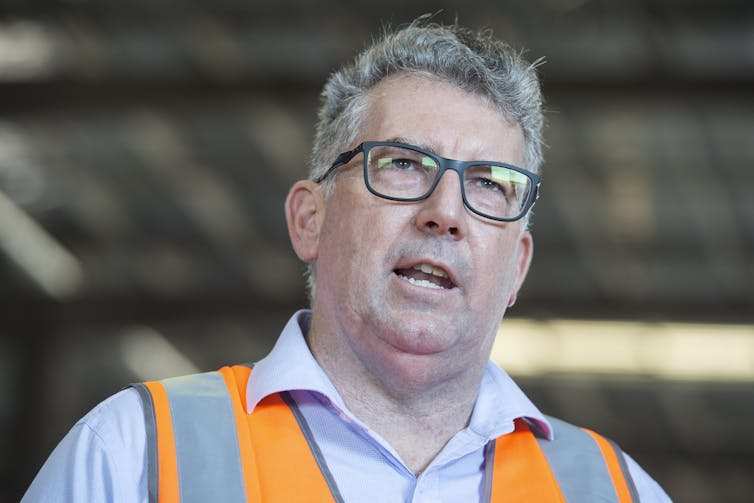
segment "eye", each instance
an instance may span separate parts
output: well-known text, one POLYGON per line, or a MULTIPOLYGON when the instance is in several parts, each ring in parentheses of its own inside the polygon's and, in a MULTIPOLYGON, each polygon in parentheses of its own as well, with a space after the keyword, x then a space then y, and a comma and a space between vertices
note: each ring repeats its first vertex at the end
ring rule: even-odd
POLYGON ((383 169, 386 168, 390 168, 401 171, 411 171, 416 170, 431 171, 436 169, 436 164, 431 158, 425 157, 420 158, 410 155, 401 154, 401 156, 383 156, 376 158, 377 168, 383 169))
POLYGON ((397 159, 392 159, 392 167, 401 170, 410 170, 416 168, 416 161, 411 159, 403 158, 397 159))
POLYGON ((491 191, 500 191, 506 193, 510 191, 510 186, 505 186, 488 178, 479 177, 472 180, 473 183, 479 187, 491 191))
POLYGON ((508 198, 515 194, 515 188, 509 183, 500 182, 488 177, 482 176, 478 176, 471 178, 467 178, 467 187, 471 188, 489 195, 501 196, 508 198))
POLYGON ((414 160, 407 158, 399 158, 384 156, 376 159, 377 168, 383 169, 387 168, 391 168, 399 170, 407 170, 414 169, 416 164, 414 160))
POLYGON ((507 199, 511 199, 516 197, 525 189, 528 184, 528 178, 524 175, 506 167, 493 165, 489 166, 480 166, 471 166, 465 173, 467 187, 472 188, 486 194, 492 195, 493 194, 503 196, 507 199))

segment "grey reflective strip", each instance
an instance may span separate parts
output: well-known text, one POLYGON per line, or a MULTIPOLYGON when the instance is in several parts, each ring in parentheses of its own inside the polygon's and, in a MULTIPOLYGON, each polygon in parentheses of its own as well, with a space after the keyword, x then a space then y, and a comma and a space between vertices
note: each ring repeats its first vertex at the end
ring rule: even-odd
POLYGON ((612 502, 618 503, 617 495, 604 458, 598 445, 589 434, 577 427, 552 417, 547 417, 554 429, 555 440, 551 441, 543 438, 537 438, 540 447, 544 453, 566 501, 571 502, 585 502, 589 501, 612 502))
POLYGON ((156 427, 156 420, 153 400, 151 394, 146 386, 140 383, 130 384, 138 393, 141 398, 146 430, 147 479, 148 491, 148 499, 149 503, 158 503, 158 457, 156 427))
POLYGON ((295 402, 289 392, 281 392, 280 395, 292 412, 308 444, 311 451, 336 503, 345 503, 340 493, 336 483, 320 449, 315 440, 308 423, 295 402))
POLYGON ((631 497, 634 502, 639 502, 640 500, 633 479, 629 470, 622 450, 616 443, 609 439, 606 439, 613 449, 619 462, 623 474, 630 493, 631 497))
POLYGON ((496 440, 492 440, 485 445, 484 458, 484 471, 483 475, 484 479, 484 490, 482 498, 482 503, 490 503, 491 499, 492 484, 493 478, 495 458, 495 454, 496 440))
POLYGON ((174 432, 181 503, 203 503, 211 501, 238 502, 246 501, 246 496, 235 416, 228 390, 221 374, 217 372, 206 373, 167 379, 162 381, 168 396, 174 432))

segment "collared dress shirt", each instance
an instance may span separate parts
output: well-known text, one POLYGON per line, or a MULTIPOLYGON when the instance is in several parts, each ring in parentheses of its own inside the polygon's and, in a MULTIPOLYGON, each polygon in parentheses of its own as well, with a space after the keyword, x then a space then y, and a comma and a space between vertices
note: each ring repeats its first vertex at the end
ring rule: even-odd
MULTIPOLYGON (((452 503, 480 500, 483 483, 484 446, 492 439, 514 430, 514 419, 523 417, 534 423, 547 435, 551 435, 551 427, 546 419, 505 372, 491 362, 487 365, 468 427, 458 432, 419 476, 415 476, 389 444, 350 412, 328 377, 311 354, 303 334, 308 331, 309 311, 299 311, 291 318, 270 354, 255 364, 247 390, 247 405, 250 411, 267 395, 288 390, 304 415, 343 497, 346 502, 377 502, 452 503)), ((24 496, 21 502, 147 502, 146 435, 141 402, 136 390, 128 388, 103 401, 75 425, 51 454, 24 496)), ((627 455, 626 460, 642 502, 669 502, 668 495, 627 455)))

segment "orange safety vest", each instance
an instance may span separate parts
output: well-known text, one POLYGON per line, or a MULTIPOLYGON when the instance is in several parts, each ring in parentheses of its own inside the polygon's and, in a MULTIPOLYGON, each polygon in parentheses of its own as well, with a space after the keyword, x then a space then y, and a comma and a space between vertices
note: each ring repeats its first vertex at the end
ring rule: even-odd
MULTIPOLYGON (((248 366, 233 366, 211 372, 134 385, 143 400, 147 430, 148 482, 149 501, 154 503, 225 502, 340 502, 344 501, 302 414, 287 392, 264 397, 251 414, 246 412, 246 388, 251 370, 248 366)), ((626 502, 639 501, 621 450, 612 442, 593 432, 581 429, 554 418, 548 418, 555 429, 555 441, 537 437, 522 418, 515 421, 515 430, 488 443, 485 453, 485 485, 483 501, 492 503, 523 502, 626 502)))

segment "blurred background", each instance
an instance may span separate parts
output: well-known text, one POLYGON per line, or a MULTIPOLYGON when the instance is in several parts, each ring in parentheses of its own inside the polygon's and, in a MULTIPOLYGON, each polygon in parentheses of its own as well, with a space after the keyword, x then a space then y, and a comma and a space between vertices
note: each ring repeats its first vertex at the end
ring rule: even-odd
POLYGON ((545 411, 610 435, 651 473, 677 502, 750 502, 754 489, 754 4, 749 0, 547 0, 483 2, 479 0, 348 2, 222 0, 213 2, 123 1, 17 1, 0 2, 0 501, 17 501, 53 447, 79 417, 127 383, 259 359, 268 351, 291 312, 306 305, 301 266, 290 249, 281 206, 290 183, 305 175, 319 91, 328 74, 366 44, 387 23, 400 25, 423 13, 440 11, 437 20, 490 29, 533 58, 548 58, 541 70, 548 112, 545 178, 534 221, 536 259, 519 301, 502 326, 494 354, 545 411))

